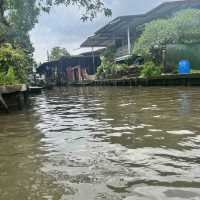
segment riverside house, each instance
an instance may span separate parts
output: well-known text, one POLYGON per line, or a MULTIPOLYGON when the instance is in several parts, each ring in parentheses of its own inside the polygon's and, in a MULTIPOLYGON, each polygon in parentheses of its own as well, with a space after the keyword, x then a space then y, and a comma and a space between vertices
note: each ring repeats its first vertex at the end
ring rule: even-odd
POLYGON ((78 56, 64 57, 59 60, 55 61, 47 62, 43 64, 38 67, 37 72, 45 77, 45 80, 47 84, 58 85, 63 85, 68 83, 80 81, 84 80, 88 80, 92 79, 96 72, 97 68, 100 64, 100 57, 95 55, 93 56, 84 56, 80 55, 78 56))

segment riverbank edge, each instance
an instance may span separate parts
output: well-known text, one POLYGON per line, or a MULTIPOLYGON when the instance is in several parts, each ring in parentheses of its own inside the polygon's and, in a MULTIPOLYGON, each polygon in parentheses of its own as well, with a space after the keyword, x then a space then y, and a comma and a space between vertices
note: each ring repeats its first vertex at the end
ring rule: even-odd
POLYGON ((82 81, 71 83, 70 84, 70 85, 75 86, 136 86, 134 87, 141 86, 200 86, 200 73, 196 73, 198 74, 194 74, 176 75, 177 74, 171 75, 164 75, 146 78, 142 78, 136 77, 129 78, 111 79, 94 80, 90 81, 82 81))

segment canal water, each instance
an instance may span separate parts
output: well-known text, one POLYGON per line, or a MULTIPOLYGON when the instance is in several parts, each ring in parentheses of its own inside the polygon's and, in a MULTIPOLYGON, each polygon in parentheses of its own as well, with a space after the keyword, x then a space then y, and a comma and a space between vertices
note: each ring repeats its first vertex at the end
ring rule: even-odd
POLYGON ((0 114, 0 200, 129 200, 200 200, 200 88, 159 88, 101 87, 88 87, 84 88, 59 88, 31 98, 32 107, 28 110, 7 115, 0 114))

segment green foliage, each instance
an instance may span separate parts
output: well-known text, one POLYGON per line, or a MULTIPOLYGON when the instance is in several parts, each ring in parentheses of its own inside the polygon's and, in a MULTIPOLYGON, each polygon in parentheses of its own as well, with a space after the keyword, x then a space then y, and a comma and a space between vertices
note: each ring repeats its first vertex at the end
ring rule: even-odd
POLYGON ((11 43, 13 46, 18 47, 18 46, 26 50, 27 54, 32 54, 33 50, 34 50, 30 41, 29 32, 29 31, 33 29, 33 28, 37 22, 37 18, 39 15, 39 9, 36 5, 36 0, 2 0, 0 6, 0 27, 2 28, 0 34, 0 43, 7 42, 11 43))
POLYGON ((16 77, 15 72, 13 67, 10 67, 8 70, 7 74, 6 75, 6 79, 5 79, 7 84, 15 84, 19 83, 19 82, 16 77))
POLYGON ((143 33, 134 46, 134 53, 147 57, 151 54, 151 50, 156 48, 160 49, 164 45, 168 44, 181 43, 191 43, 200 42, 200 10, 198 9, 187 9, 177 13, 175 17, 167 19, 162 19, 153 21, 147 24, 143 33))
POLYGON ((148 77, 157 76, 161 75, 161 67, 156 66, 153 62, 149 61, 151 62, 147 62, 145 63, 141 72, 141 77, 148 77))
POLYGON ((104 77, 104 78, 109 74, 114 74, 118 67, 116 67, 116 63, 115 65, 114 61, 116 50, 116 48, 114 47, 109 47, 111 48, 107 48, 103 53, 101 59, 101 65, 98 67, 97 72, 97 77, 104 77))
POLYGON ((116 51, 117 51, 116 47, 110 47, 105 50, 104 51, 102 55, 105 60, 111 63, 113 63, 115 58, 116 51))
POLYGON ((1 77, 6 74, 7 78, 6 80, 13 80, 15 79, 22 83, 23 83, 26 81, 28 66, 28 61, 29 63, 27 56, 21 48, 14 49, 11 44, 5 44, 1 46, 0 47, 0 69, 1 77), (16 74, 16 78, 15 76, 16 74))
POLYGON ((0 73, 0 85, 13 85, 21 83, 17 80, 17 79, 15 75, 15 72, 13 67, 10 67, 7 73, 8 74, 2 73, 0 73))
POLYGON ((128 70, 128 65, 124 64, 115 64, 112 66, 112 70, 111 73, 115 75, 120 74, 118 73, 122 74, 127 72, 128 70))
POLYGON ((103 77, 103 78, 119 76, 128 71, 128 65, 124 64, 117 64, 109 62, 105 57, 102 58, 102 62, 101 64, 98 68, 97 70, 97 74, 96 74, 98 78, 103 77))
POLYGON ((97 75, 96 73, 97 77, 105 77, 107 73, 108 74, 109 74, 111 70, 113 64, 110 62, 104 57, 102 57, 101 60, 101 64, 97 69, 97 75))
POLYGON ((5 83, 5 74, 4 73, 0 73, 0 85, 6 84, 5 83))
POLYGON ((161 48, 162 46, 163 45, 167 43, 173 43, 173 40, 175 40, 175 32, 174 27, 170 24, 172 23, 169 24, 168 20, 155 20, 157 21, 153 21, 147 24, 143 33, 137 42, 135 43, 134 48, 134 53, 144 56, 146 56, 150 55, 151 51, 151 49, 157 48, 161 48))
POLYGON ((51 51, 49 56, 48 54, 48 60, 51 61, 58 60, 63 57, 70 57, 70 55, 68 51, 64 48, 59 47, 54 47, 51 51))

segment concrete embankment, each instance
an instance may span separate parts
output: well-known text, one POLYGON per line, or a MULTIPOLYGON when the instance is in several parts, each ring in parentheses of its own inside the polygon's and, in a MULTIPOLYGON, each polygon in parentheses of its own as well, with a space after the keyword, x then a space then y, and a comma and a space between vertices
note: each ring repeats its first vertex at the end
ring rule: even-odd
MULTIPOLYGON (((186 75, 164 75, 155 77, 145 78, 131 78, 111 79, 97 80, 89 82, 88 81, 88 85, 97 86, 200 86, 200 74, 188 74, 186 75)), ((85 85, 85 83, 82 84, 85 85)))

